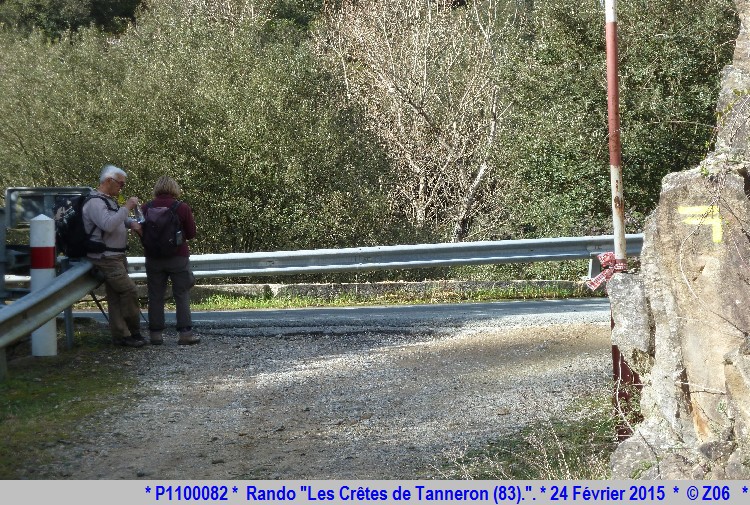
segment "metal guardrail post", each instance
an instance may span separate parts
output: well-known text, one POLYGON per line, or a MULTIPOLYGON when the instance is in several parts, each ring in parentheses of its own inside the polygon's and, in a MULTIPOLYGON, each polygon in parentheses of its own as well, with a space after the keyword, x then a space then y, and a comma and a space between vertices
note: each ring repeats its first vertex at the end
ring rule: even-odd
MULTIPOLYGON (((7 260, 6 253, 6 225, 5 210, 4 207, 0 209, 0 311, 3 307, 8 294, 5 289, 5 284, 6 264, 7 260)), ((7 361, 5 347, 0 347, 0 381, 4 381, 7 376, 7 361)))
POLYGON ((0 207, 0 307, 8 296, 5 290, 5 280, 7 259, 6 254, 6 228, 5 209, 0 207))
MULTIPOLYGON (((66 340, 66 350, 70 350, 73 346, 74 337, 73 314, 71 305, 63 311, 64 317, 64 324, 66 340)), ((60 262, 61 272, 67 271, 70 267, 70 262, 68 257, 62 256, 60 262)))
POLYGON ((589 261, 588 276, 591 280, 601 273, 601 263, 598 259, 597 254, 592 254, 589 261))

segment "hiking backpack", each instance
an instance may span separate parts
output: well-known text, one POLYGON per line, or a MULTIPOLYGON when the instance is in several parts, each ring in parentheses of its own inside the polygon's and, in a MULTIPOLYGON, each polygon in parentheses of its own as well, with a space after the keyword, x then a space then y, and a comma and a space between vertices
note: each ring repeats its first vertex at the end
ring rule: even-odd
POLYGON ((102 198, 110 211, 116 211, 118 208, 112 208, 109 200, 99 195, 85 194, 68 198, 54 209, 55 229, 55 240, 57 251, 72 259, 84 257, 90 252, 95 253, 100 253, 106 250, 116 250, 107 248, 103 243, 90 240, 95 228, 89 232, 85 230, 83 219, 83 207, 91 198, 102 198))
POLYGON ((144 207, 144 221, 141 225, 142 229, 141 239, 146 257, 159 258, 175 256, 179 247, 183 242, 183 235, 181 222, 176 210, 182 201, 177 200, 169 207, 155 207, 151 201, 144 207))

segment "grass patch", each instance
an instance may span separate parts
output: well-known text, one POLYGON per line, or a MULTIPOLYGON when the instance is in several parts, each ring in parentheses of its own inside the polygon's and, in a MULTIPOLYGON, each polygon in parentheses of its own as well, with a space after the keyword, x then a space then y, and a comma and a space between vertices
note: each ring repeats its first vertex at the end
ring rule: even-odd
POLYGON ((240 310, 263 309, 299 308, 332 305, 320 299, 303 297, 292 297, 270 298, 259 296, 250 296, 231 294, 213 294, 198 302, 191 302, 191 309, 196 310, 240 310))
POLYGON ((8 378, 0 383, 0 479, 38 478, 33 471, 36 467, 49 463, 49 447, 71 442, 81 421, 116 403, 119 395, 135 382, 123 369, 117 355, 120 350, 112 348, 108 332, 95 325, 77 321, 74 348, 65 352, 62 338, 58 340, 59 355, 51 357, 33 357, 28 355, 28 343, 18 344, 8 351, 8 378))
MULTIPOLYGON (((582 283, 547 281, 531 282, 503 281, 490 288, 448 283, 428 284, 414 286, 409 283, 373 284, 362 290, 357 284, 304 285, 287 285, 288 289, 274 295, 267 286, 258 293, 247 294, 237 290, 195 295, 203 287, 199 284, 194 291, 190 307, 194 310, 239 310, 355 306, 462 303, 514 300, 584 298, 605 296, 603 289, 593 292, 582 283)), ((90 299, 85 299, 74 305, 77 310, 99 310, 97 305, 90 299)), ((166 310, 175 310, 173 299, 167 298, 165 305, 166 310)), ((147 299, 143 297, 140 301, 142 311, 147 311, 147 299)), ((105 312, 108 305, 103 296, 100 302, 105 312)), ((227 284, 231 289, 237 285, 227 284)))
POLYGON ((516 432, 491 441, 484 448, 468 450, 460 454, 448 455, 445 462, 435 469, 441 479, 576 480, 604 480, 610 477, 609 460, 617 445, 615 432, 617 420, 613 412, 611 388, 578 401, 560 418, 537 421, 516 432))
POLYGON ((584 285, 573 287, 556 284, 538 285, 523 283, 488 289, 469 289, 465 290, 437 289, 416 290, 398 289, 377 293, 336 292, 327 296, 293 296, 245 295, 234 293, 219 294, 214 293, 198 301, 191 302, 191 307, 195 310, 239 310, 350 306, 460 303, 512 300, 551 299, 575 298, 599 296, 591 293, 584 285))

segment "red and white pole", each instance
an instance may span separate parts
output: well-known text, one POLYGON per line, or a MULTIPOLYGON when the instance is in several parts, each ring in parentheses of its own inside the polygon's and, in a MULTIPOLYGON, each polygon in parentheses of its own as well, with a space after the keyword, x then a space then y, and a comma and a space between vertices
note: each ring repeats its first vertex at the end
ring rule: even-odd
POLYGON ((612 202, 615 264, 614 271, 623 271, 627 270, 624 215, 623 178, 621 162, 621 152, 619 98, 618 57, 616 0, 606 0, 605 5, 606 27, 606 51, 608 106, 609 150, 612 202))
MULTIPOLYGON (((56 258, 55 241, 55 223, 53 219, 43 215, 39 215, 30 221, 30 247, 31 251, 30 262, 30 286, 31 292, 37 291, 51 284, 56 276, 55 265, 56 258)), ((32 332, 31 338, 32 342, 32 356, 52 356, 57 355, 57 342, 56 319, 53 319, 32 332)))
MULTIPOLYGON (((621 150, 619 100, 618 53, 616 0, 605 0, 606 33, 606 48, 608 107, 609 148, 614 241, 615 273, 627 271, 626 243, 625 238, 623 183, 623 173, 621 163, 621 150)), ((622 385, 628 385, 640 390, 641 384, 639 375, 632 371, 616 345, 612 343, 613 373, 615 382, 614 403, 619 406, 622 415, 629 419, 634 417, 632 390, 622 385)), ((624 440, 632 434, 629 422, 621 421, 616 428, 618 440, 624 440)), ((611 315, 611 328, 614 329, 614 319, 611 315)))

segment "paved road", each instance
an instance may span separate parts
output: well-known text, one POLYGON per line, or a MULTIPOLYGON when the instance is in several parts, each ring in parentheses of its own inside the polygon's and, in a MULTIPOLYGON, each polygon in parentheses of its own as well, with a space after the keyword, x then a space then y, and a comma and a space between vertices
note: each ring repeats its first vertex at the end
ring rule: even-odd
MULTIPOLYGON (((322 331, 329 333, 349 332, 354 328, 361 330, 369 328, 387 332, 400 332, 407 329, 418 330, 423 327, 462 327, 467 325, 492 326, 501 321, 504 326, 515 319, 522 320, 524 325, 540 325, 573 322, 592 323, 609 321, 610 313, 609 299, 603 298, 576 299, 517 301, 503 301, 484 303, 439 304, 395 306, 341 307, 290 309, 264 309, 233 311, 194 311, 193 318, 196 327, 252 329, 254 334, 307 334, 322 331)), ((77 316, 91 316, 100 321, 105 321, 100 312, 76 312, 77 316)), ((174 326, 174 312, 167 314, 167 326, 174 326)))

